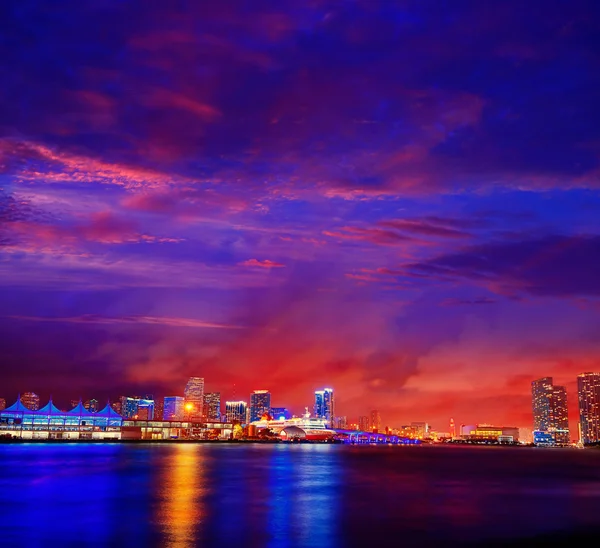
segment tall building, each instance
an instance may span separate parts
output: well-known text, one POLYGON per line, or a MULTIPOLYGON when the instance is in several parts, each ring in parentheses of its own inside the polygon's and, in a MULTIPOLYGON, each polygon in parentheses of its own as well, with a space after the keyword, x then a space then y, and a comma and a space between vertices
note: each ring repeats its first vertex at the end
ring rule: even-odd
POLYGON ((370 424, 372 432, 377 433, 381 430, 381 419, 380 414, 378 410, 372 410, 371 413, 370 424))
POLYGON ((577 380, 580 423, 580 431, 581 441, 585 444, 595 443, 600 441, 600 373, 588 373, 579 374, 577 380))
POLYGON ((152 395, 148 395, 138 400, 137 411, 136 417, 140 420, 154 420, 154 411, 155 403, 152 395))
POLYGON ((331 426, 335 415, 334 396, 333 389, 329 388, 323 388, 325 389, 315 391, 315 395, 314 414, 316 418, 325 419, 327 423, 331 426))
POLYGON ((532 406, 534 427, 534 431, 542 433, 549 434, 554 443, 561 445, 568 444, 570 440, 566 388, 562 386, 554 386, 552 377, 543 377, 532 382, 532 406))
POLYGON ((117 401, 112 403, 111 406, 112 409, 119 414, 122 414, 122 405, 121 401, 117 401))
POLYGON ((164 420, 164 398, 155 398, 154 401, 154 420, 164 420))
POLYGON ((270 415, 271 409, 271 393, 267 390, 254 390, 250 397, 250 416, 249 418, 250 422, 258 421, 265 413, 270 415))
POLYGON ((231 422, 236 421, 242 424, 246 422, 247 402, 241 401, 226 401, 225 408, 226 406, 226 416, 227 422, 231 422))
POLYGON ((358 421, 358 429, 361 431, 366 432, 370 430, 370 421, 368 416, 359 416, 358 421))
POLYGON ((183 397, 179 396, 164 397, 164 407, 162 419, 170 421, 175 420, 183 420, 185 411, 184 410, 185 401, 183 397))
POLYGON ((334 423, 335 421, 336 428, 341 429, 347 429, 348 425, 347 420, 347 416, 339 416, 337 417, 336 417, 334 423))
POLYGON ((201 418, 204 407, 204 378, 196 377, 190 377, 184 389, 184 395, 186 407, 186 411, 190 416, 192 418, 201 418))
POLYGON ((6 400, 4 398, 0 398, 0 411, 5 409, 6 407, 6 400))
POLYGON ((410 427, 414 429, 418 438, 422 439, 426 438, 429 433, 429 427, 428 423, 424 422, 411 422, 410 427))
POLYGON ((148 395, 143 398, 136 396, 131 397, 125 396, 121 396, 120 400, 121 408, 121 414, 125 419, 153 420, 154 416, 154 401, 151 395, 148 395))
POLYGON ((25 392, 21 397, 21 403, 30 410, 35 411, 39 409, 40 399, 38 395, 33 392, 25 392))
POLYGON ((204 394, 204 403, 203 414, 207 421, 221 421, 221 396, 220 392, 210 392, 204 394))

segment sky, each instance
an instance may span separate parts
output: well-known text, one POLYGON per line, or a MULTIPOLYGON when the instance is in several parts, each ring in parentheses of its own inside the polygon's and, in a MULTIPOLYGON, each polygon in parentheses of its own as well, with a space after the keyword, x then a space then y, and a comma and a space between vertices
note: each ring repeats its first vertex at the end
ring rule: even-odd
POLYGON ((449 422, 532 426, 530 381, 546 375, 567 386, 571 418, 577 419, 576 374, 600 370, 600 8, 598 1, 452 1, 304 0, 196 2, 5 0, 0 6, 0 396, 10 400, 30 389, 65 406, 73 398, 113 399, 123 394, 179 395, 189 376, 204 376, 207 390, 221 391, 223 399, 248 399, 252 389, 271 389, 274 404, 300 413, 313 403, 312 391, 327 386, 335 389, 337 412, 353 421, 377 408, 385 425, 395 426, 423 420, 446 432, 449 422))

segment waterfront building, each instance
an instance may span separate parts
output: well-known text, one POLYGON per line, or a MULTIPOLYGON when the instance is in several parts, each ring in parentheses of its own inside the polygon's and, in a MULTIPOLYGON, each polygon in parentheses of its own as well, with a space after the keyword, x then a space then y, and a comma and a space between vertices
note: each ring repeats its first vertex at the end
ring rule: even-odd
POLYGON ((119 414, 121 414, 121 402, 119 401, 111 403, 111 407, 112 409, 119 414))
POLYGON ((6 400, 4 398, 0 398, 0 411, 5 409, 6 407, 6 400))
POLYGON ((204 418, 208 421, 221 421, 221 396, 220 392, 210 392, 204 394, 204 401, 203 414, 204 418))
POLYGON ((417 438, 424 439, 428 437, 429 433, 429 424, 425 422, 411 422, 411 426, 416 433, 417 438))
POLYGON ((577 379, 580 423, 580 441, 584 444, 596 443, 600 441, 600 373, 593 373, 589 372, 580 374, 577 379))
POLYGON ((31 411, 35 411, 39 409, 40 399, 36 393, 32 392, 25 392, 20 399, 21 403, 31 411))
POLYGON ((264 414, 270 414, 271 410, 271 393, 267 390, 254 390, 250 397, 250 413, 249 422, 259 421, 264 414))
POLYGON ((331 426, 335 415, 334 395, 333 389, 329 388, 324 388, 324 389, 315 391, 314 414, 316 418, 324 419, 331 426))
MULTIPOLYGON (((84 404, 85 409, 93 413, 97 412, 99 409, 99 405, 98 400, 94 399, 93 399, 86 401, 84 404)), ((77 405, 78 401, 76 404, 77 405)))
POLYGON ((184 395, 186 408, 186 412, 190 417, 199 419, 202 417, 204 406, 204 378, 198 377, 190 377, 184 389, 184 395))
POLYGON ((136 418, 143 420, 154 420, 154 411, 155 403, 152 395, 148 395, 138 400, 136 418))
POLYGON ((271 409, 271 413, 270 413, 273 418, 276 419, 282 420, 291 418, 291 414, 286 407, 274 407, 272 408, 271 409))
MULTIPOLYGON (((535 432, 549 433, 553 438, 556 445, 567 445, 570 441, 566 387, 554 385, 552 377, 543 377, 532 382, 532 405, 534 428, 535 432)), ((538 436, 539 440, 543 438, 538 436)))
POLYGON ((513 442, 519 442, 519 428, 512 426, 497 426, 486 424, 478 424, 476 425, 463 425, 461 428, 461 438, 466 440, 477 441, 490 441, 513 442))
POLYGON ((226 422, 230 423, 237 422, 241 424, 246 423, 247 402, 243 401, 226 401, 225 407, 226 409, 226 422))
POLYGON ((184 411, 185 399, 180 396, 169 396, 164 398, 164 407, 162 419, 168 421, 180 421, 184 419, 185 409, 184 411))
POLYGON ((107 404, 105 408, 96 413, 92 413, 86 409, 81 402, 70 411, 64 412, 56 408, 51 400, 43 408, 36 410, 29 410, 20 399, 11 406, 0 412, 0 436, 10 436, 23 439, 119 439, 121 435, 122 418, 107 404))
POLYGON ((371 431, 374 433, 379 433, 379 432, 381 428, 381 419, 380 414, 378 410, 372 410, 371 413, 370 421, 371 431))
POLYGON ((358 430, 363 432, 370 431, 370 420, 368 416, 359 416, 358 421, 358 430))

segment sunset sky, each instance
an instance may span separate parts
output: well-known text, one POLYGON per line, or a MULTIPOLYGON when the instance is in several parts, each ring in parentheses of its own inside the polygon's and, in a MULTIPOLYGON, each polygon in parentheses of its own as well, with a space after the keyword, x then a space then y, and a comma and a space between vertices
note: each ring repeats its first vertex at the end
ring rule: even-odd
POLYGON ((575 378, 579 372, 600 370, 600 2, 595 1, 466 1, 288 0, 232 2, 58 1, 8 0, 0 5, 0 395, 12 403, 18 392, 32 390, 66 407, 71 398, 114 398, 122 394, 181 395, 188 376, 204 376, 207 390, 220 390, 224 398, 248 399, 250 389, 271 389, 274 403, 300 414, 316 389, 331 385, 336 391, 337 413, 353 420, 377 407, 386 426, 425 420, 446 431, 450 417, 460 423, 491 422, 531 427, 530 380, 546 375, 567 386, 572 419, 577 417, 575 378))

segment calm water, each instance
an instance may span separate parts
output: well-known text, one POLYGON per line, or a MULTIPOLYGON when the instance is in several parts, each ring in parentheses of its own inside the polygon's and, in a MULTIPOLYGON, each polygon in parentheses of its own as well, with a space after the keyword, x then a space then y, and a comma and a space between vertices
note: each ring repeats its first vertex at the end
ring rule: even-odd
POLYGON ((0 547, 101 546, 329 547, 348 546, 488 546, 491 539, 509 542, 543 537, 566 542, 564 535, 600 533, 600 451, 446 447, 358 447, 315 445, 218 445, 150 444, 139 445, 34 444, 28 445, 0 445, 0 547))

